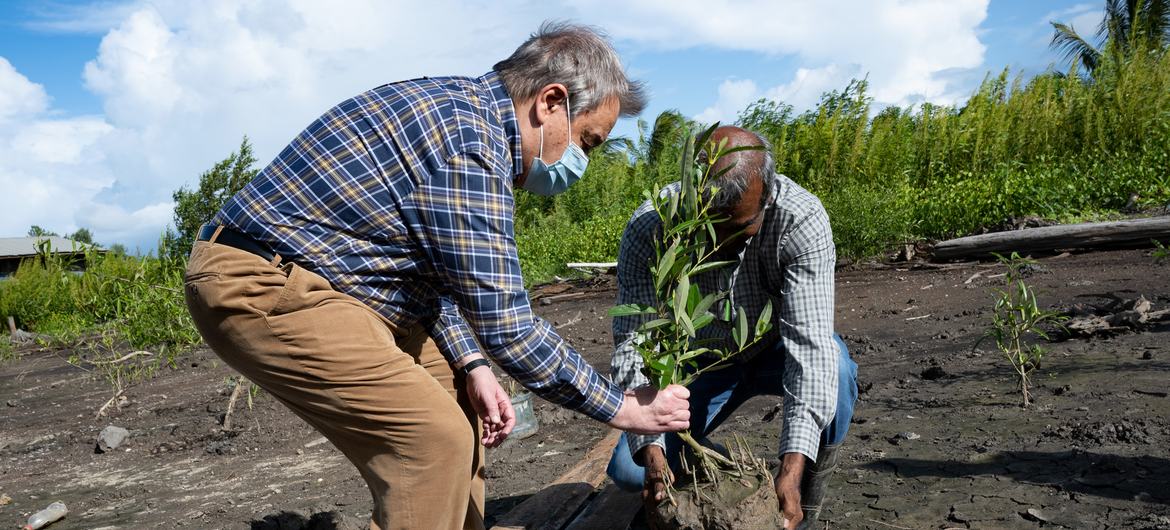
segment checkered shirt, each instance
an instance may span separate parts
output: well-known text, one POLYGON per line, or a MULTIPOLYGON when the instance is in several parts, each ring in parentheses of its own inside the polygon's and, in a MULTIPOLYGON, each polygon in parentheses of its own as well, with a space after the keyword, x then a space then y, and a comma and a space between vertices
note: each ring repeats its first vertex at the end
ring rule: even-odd
MULTIPOLYGON (((821 432, 831 421, 836 411, 839 352, 833 337, 835 248, 828 216, 819 200, 787 177, 777 176, 761 230, 747 242, 737 264, 705 273, 696 280, 703 293, 729 289, 732 307, 742 307, 749 323, 755 322, 769 300, 774 307, 773 328, 756 346, 734 359, 742 363, 759 354, 785 353, 783 383, 785 393, 780 453, 799 452, 815 460, 821 432), (782 348, 774 348, 778 339, 782 348)), ((655 258, 655 237, 662 230, 659 216, 648 201, 637 208, 622 237, 617 271, 619 285, 618 304, 634 303, 655 305, 654 284, 649 265, 655 258)), ((651 316, 616 317, 613 322, 615 350, 611 365, 614 380, 627 389, 650 383, 641 371, 645 363, 635 349, 636 329, 651 316)), ((698 339, 722 339, 721 350, 734 351, 730 323, 718 320, 699 331, 698 339)), ((665 447, 662 436, 627 435, 633 455, 649 444, 665 447)), ((678 193, 679 184, 669 185, 663 193, 678 193)))
POLYGON ((593 369, 547 323, 533 315, 522 280, 514 233, 513 179, 522 172, 520 136, 513 105, 495 72, 477 78, 457 77, 424 78, 384 85, 340 103, 308 126, 257 177, 227 202, 214 221, 249 235, 291 261, 326 278, 337 291, 350 294, 400 326, 423 323, 449 362, 455 363, 482 350, 522 384, 544 398, 605 422, 613 418, 624 400, 620 389, 593 369))

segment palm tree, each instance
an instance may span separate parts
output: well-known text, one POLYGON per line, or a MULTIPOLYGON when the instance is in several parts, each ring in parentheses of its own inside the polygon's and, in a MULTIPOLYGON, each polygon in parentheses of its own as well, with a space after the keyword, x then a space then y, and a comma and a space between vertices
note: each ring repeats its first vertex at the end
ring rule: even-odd
POLYGON ((1101 63, 1102 56, 1106 49, 1122 58, 1139 49, 1164 49, 1170 46, 1170 0, 1106 0, 1104 17, 1097 29, 1095 38, 1101 43, 1097 47, 1083 37, 1071 26, 1060 22, 1052 22, 1054 33, 1050 47, 1063 55, 1070 65, 1082 68, 1091 75, 1101 63))

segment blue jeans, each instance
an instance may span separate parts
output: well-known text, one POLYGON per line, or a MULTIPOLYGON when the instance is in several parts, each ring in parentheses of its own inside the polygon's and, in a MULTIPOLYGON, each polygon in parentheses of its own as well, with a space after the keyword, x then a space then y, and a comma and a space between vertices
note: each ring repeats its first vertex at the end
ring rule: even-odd
MULTIPOLYGON (((782 385, 784 362, 784 352, 779 341, 772 351, 763 352, 749 362, 705 373, 689 386, 690 391, 691 429, 697 439, 702 440, 720 425, 741 405, 752 397, 759 395, 784 395, 782 385)), ((821 446, 839 444, 846 437, 857 396, 857 366, 850 357, 846 346, 839 336, 834 335, 840 350, 838 400, 834 418, 821 434, 821 446)), ((646 469, 634 462, 624 432, 614 450, 606 472, 620 488, 632 491, 642 490, 646 469)), ((665 436, 666 455, 672 469, 677 471, 683 443, 677 435, 670 433, 665 436)))

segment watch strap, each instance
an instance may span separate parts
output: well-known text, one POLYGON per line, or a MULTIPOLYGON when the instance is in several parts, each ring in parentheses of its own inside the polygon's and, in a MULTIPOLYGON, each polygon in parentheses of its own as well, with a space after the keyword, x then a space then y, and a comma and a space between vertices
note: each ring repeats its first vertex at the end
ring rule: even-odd
POLYGON ((490 368, 491 364, 486 358, 481 358, 470 361, 462 366, 459 370, 463 373, 464 377, 468 376, 472 370, 481 366, 486 366, 490 368))

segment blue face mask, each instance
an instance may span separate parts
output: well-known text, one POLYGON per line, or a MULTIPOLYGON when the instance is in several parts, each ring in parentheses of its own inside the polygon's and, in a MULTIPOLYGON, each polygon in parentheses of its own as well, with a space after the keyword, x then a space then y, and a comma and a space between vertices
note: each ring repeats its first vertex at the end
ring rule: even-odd
POLYGON ((566 108, 569 137, 569 143, 561 158, 552 164, 547 164, 540 158, 543 154, 543 123, 541 127, 541 135, 540 154, 533 159, 526 179, 523 188, 539 195, 550 196, 564 192, 574 183, 582 177, 586 170, 589 160, 581 148, 572 141, 571 116, 569 112, 569 100, 566 96, 566 108))

